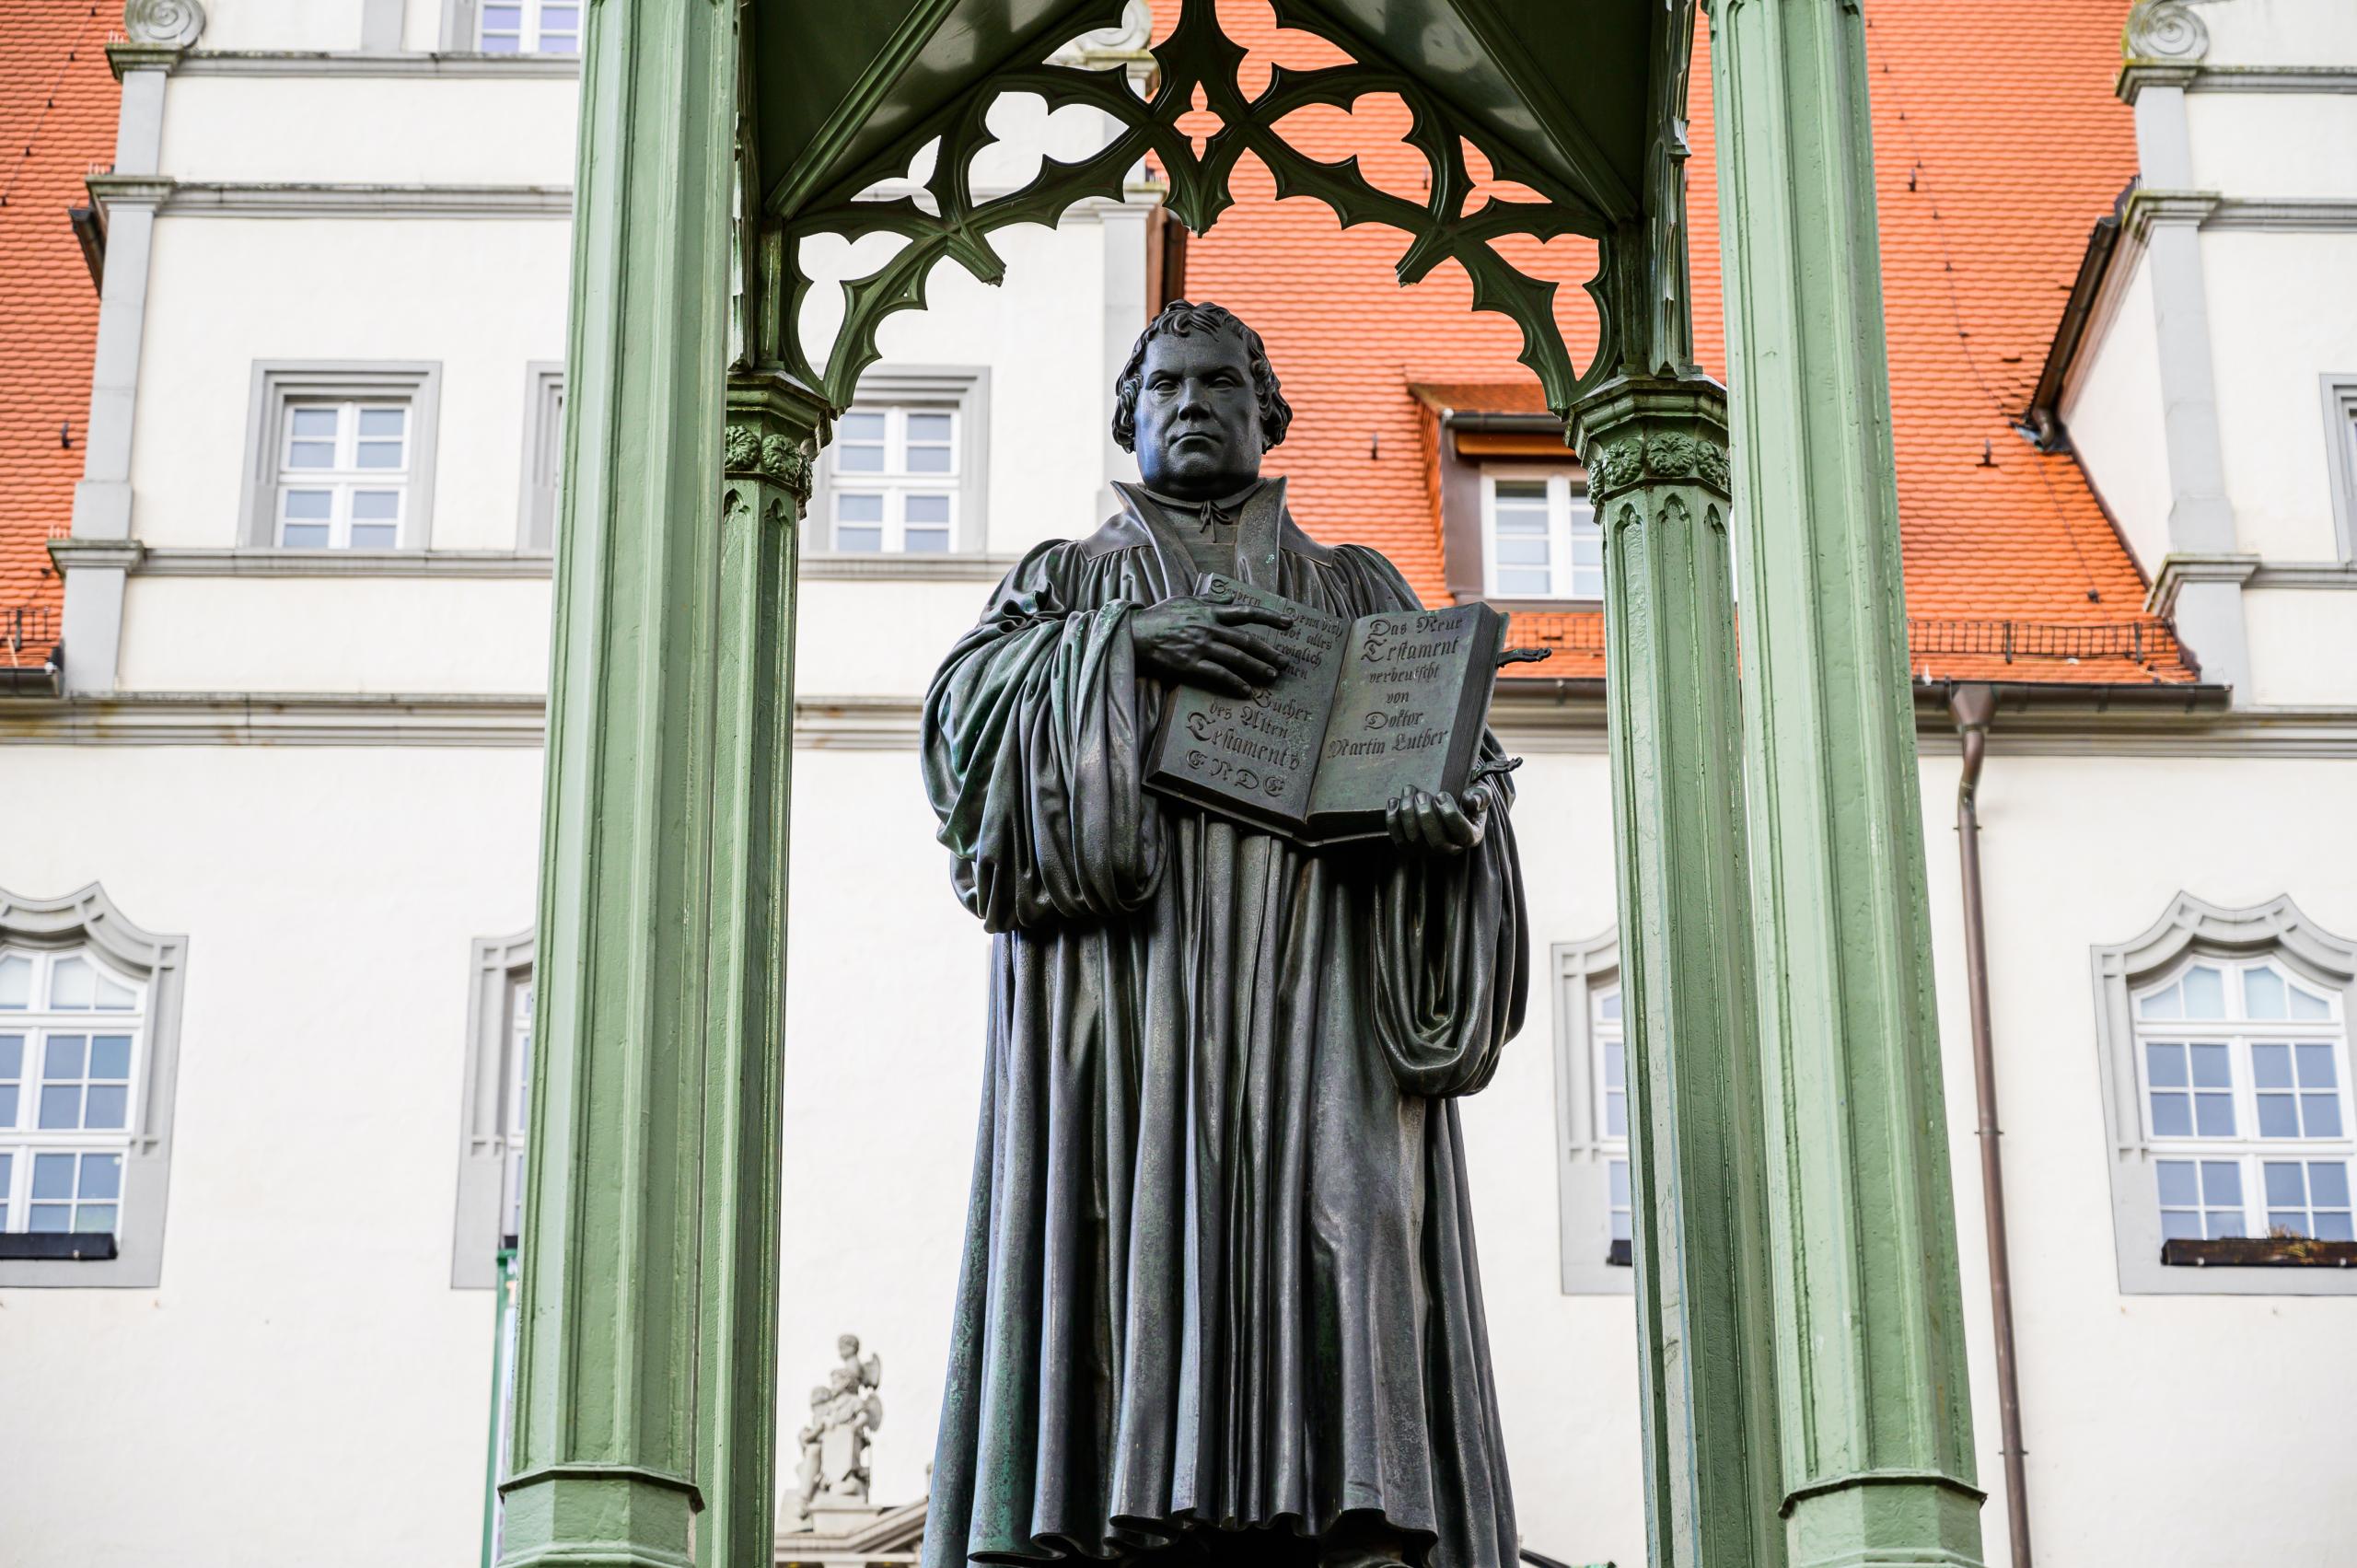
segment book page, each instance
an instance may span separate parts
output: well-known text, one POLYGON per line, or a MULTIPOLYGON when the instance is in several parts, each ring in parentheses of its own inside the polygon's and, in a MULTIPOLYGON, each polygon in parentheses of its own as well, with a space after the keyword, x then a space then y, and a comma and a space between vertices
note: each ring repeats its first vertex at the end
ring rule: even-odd
POLYGON ((1430 610, 1411 610, 1364 617, 1353 623, 1331 720, 1320 749, 1318 781, 1311 798, 1312 826, 1324 833, 1380 830, 1389 799, 1414 790, 1457 790, 1479 744, 1498 639, 1496 613, 1479 604, 1430 610))
POLYGON ((1200 590, 1206 598, 1258 603, 1295 617, 1290 628, 1254 627, 1285 652, 1285 668, 1274 681, 1246 698, 1189 687, 1173 690, 1146 783, 1149 788, 1283 829, 1298 825, 1305 817, 1350 623, 1259 588, 1215 575, 1205 577, 1200 590))

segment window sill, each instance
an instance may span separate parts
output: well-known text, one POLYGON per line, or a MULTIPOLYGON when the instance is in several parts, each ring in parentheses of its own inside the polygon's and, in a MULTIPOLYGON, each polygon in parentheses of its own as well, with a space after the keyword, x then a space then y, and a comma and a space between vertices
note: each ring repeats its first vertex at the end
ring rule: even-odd
POLYGON ((11 1233, 0 1234, 0 1260, 76 1261, 110 1261, 119 1258, 118 1238, 110 1233, 11 1233))
POLYGON ((552 555, 548 552, 424 550, 308 550, 251 546, 232 548, 148 548, 134 571, 138 575, 333 577, 371 576, 549 577, 552 573, 552 555))
POLYGON ((1480 601, 1503 613, 1520 615, 1559 613, 1601 613, 1605 604, 1601 598, 1513 598, 1484 593, 1480 601))
POLYGON ((2174 1267, 2357 1268, 2357 1242, 2322 1241, 2293 1237, 2222 1237, 2206 1239, 2174 1238, 2164 1241, 2160 1256, 2163 1265, 2174 1267))

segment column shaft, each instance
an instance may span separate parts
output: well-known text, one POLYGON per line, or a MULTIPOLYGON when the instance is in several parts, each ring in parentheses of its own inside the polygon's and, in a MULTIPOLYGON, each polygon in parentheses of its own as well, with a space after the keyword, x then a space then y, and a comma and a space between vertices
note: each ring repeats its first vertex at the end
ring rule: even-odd
POLYGON ((538 985, 512 1475, 505 1483, 504 1563, 595 1568, 747 1568, 768 1562, 776 1308, 777 1063, 782 1006, 795 509, 823 411, 791 387, 726 379, 735 118, 736 7, 697 0, 607 0, 587 11, 575 231, 563 508, 560 524, 542 859, 538 985))
POLYGON ((1622 1003, 1631 1102, 1631 1190, 1650 1561, 1659 1568, 1780 1568, 1783 1561, 1765 1221, 1765 1167, 1747 919, 1724 392, 1699 375, 1687 380, 1611 381, 1575 410, 1574 426, 1605 540, 1608 720, 1619 859, 1622 1003))
POLYGON ((1864 23, 1856 0, 1719 0, 1713 62, 1734 437, 1755 962, 1771 1167, 1771 1230, 1788 1543, 1794 1564, 1978 1564, 1981 1554, 1935 1016, 1883 326, 1864 23))

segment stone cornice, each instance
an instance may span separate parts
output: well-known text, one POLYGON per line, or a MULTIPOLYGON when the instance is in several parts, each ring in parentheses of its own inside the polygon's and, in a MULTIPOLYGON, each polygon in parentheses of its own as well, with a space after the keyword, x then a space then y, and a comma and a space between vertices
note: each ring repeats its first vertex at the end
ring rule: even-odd
POLYGON ((532 55, 461 52, 375 52, 243 51, 190 51, 177 55, 177 75, 389 77, 459 77, 474 79, 576 79, 579 74, 579 57, 561 54, 532 55))
POLYGON ((159 70, 170 75, 187 56, 187 52, 173 45, 145 42, 118 41, 108 43, 106 50, 111 73, 119 83, 130 72, 141 70, 159 70))
POLYGON ((2261 565, 2257 554, 2233 553, 2173 553, 2165 557, 2147 597, 2146 612, 2166 619, 2172 615, 2178 594, 2189 583, 2228 583, 2239 586, 2249 581, 2261 565))
POLYGON ((84 568, 137 570, 146 552, 138 540, 110 539, 60 537, 48 540, 47 546, 53 566, 62 575, 84 568))
POLYGON ((2173 87, 2190 91, 2216 92, 2336 94, 2357 93, 2357 67, 2336 65, 2217 65, 2147 60, 2129 60, 2119 68, 2115 87, 2120 99, 2132 105, 2145 87, 2173 87))
POLYGON ((294 551, 266 548, 158 547, 147 549, 134 568, 138 575, 151 576, 263 576, 290 578, 397 577, 549 578, 552 572, 552 556, 545 552, 427 550, 392 551, 294 551))
POLYGON ((170 199, 176 183, 167 176, 107 173, 89 174, 85 180, 86 190, 94 203, 110 207, 120 204, 159 206, 170 199))
POLYGON ((2219 206, 2222 199, 2216 192, 2189 191, 2165 191, 2139 188, 2131 193, 2120 216, 2125 236, 2141 245, 2154 224, 2184 224, 2198 226, 2207 221, 2219 206))
MULTIPOLYGON (((159 210, 175 216, 401 218, 490 217, 569 218, 574 205, 570 186, 537 185, 346 183, 249 183, 176 181, 150 179, 145 183, 162 187, 159 210)), ((93 192, 97 194, 100 177, 92 177, 93 192)), ((110 184, 126 177, 107 176, 110 184)))
POLYGON ((2221 197, 2201 226, 2213 230, 2300 230, 2343 232, 2357 230, 2357 197, 2221 197))

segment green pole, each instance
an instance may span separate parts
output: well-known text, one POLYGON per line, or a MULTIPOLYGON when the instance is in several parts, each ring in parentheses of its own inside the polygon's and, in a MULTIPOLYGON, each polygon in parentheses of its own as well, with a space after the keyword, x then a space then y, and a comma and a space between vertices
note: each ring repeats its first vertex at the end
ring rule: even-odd
POLYGON ((1755 972, 1768 1134, 1770 1218, 1787 1541, 1794 1566, 1978 1565, 1981 1553, 1933 984, 1880 285, 1864 21, 1857 0, 1717 0, 1712 47, 1734 441, 1755 972))
POLYGON ((1716 383, 1692 376, 1611 380, 1576 408, 1573 425, 1605 540, 1608 728, 1619 855, 1620 981, 1629 1063, 1635 1283, 1641 1330, 1641 1412, 1650 1560, 1658 1568, 1781 1568, 1783 1561, 1766 1234, 1764 1137, 1751 990, 1743 835, 1724 397, 1716 383))
POLYGON ((540 912, 536 1041, 522 1244, 516 1403, 500 1562, 509 1568, 754 1568, 771 1562, 778 1145, 795 535, 823 409, 791 387, 762 377, 728 378, 738 7, 705 0, 604 0, 586 10, 575 224, 563 503, 558 549, 540 912))

